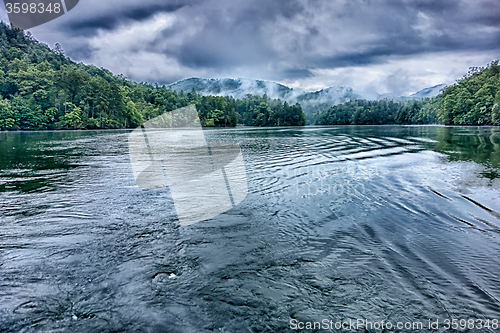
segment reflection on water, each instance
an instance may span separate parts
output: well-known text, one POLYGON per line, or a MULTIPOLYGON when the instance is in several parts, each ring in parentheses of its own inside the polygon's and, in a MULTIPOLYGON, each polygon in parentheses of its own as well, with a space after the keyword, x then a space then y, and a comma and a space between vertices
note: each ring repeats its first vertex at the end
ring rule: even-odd
POLYGON ((365 319, 375 321, 418 321, 454 319, 498 319, 500 315, 500 251, 500 130, 493 128, 420 126, 343 126, 294 128, 206 130, 207 142, 239 143, 244 156, 250 194, 241 204, 221 215, 196 225, 180 227, 169 191, 136 187, 128 154, 128 131, 0 133, 0 330, 10 332, 54 331, 110 332, 114 331, 223 332, 289 332, 291 319, 306 321, 365 319))
POLYGON ((500 177, 499 171, 500 167, 500 135, 498 129, 492 128, 443 128, 440 132, 437 138, 439 145, 433 149, 448 155, 449 161, 471 161, 482 165, 486 168, 478 174, 479 176, 493 180, 500 177))

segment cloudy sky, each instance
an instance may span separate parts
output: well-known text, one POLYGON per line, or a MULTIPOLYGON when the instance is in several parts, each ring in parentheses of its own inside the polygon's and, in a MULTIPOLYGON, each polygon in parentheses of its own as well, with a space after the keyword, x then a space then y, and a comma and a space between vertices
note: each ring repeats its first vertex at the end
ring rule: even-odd
MULTIPOLYGON (((62 17, 30 30, 36 38, 52 47, 57 42, 61 43, 67 55, 76 61, 107 68, 116 74, 122 74, 135 81, 170 83, 189 77, 240 77, 270 80, 303 90, 316 90, 337 85, 350 86, 359 91, 404 95, 441 83, 450 84, 465 74, 470 66, 483 66, 500 57, 500 1, 496 0, 205 0, 80 0, 78 6, 62 17)), ((5 21, 7 15, 2 11, 0 18, 5 21)))

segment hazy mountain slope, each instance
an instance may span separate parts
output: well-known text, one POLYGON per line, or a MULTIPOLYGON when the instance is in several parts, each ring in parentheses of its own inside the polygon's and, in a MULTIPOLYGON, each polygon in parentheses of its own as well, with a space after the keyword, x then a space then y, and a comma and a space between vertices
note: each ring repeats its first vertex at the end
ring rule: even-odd
POLYGON ((410 97, 417 98, 432 98, 437 96, 444 87, 445 89, 446 85, 445 84, 442 84, 423 89, 411 95, 410 96, 410 97))
POLYGON ((235 79, 226 78, 218 79, 191 78, 179 81, 168 86, 172 90, 188 92, 194 88, 195 91, 204 95, 227 96, 232 96, 235 98, 244 98, 249 94, 261 96, 265 94, 272 99, 281 99, 291 104, 300 103, 303 109, 306 114, 312 114, 334 105, 344 103, 354 99, 365 98, 362 94, 349 87, 338 86, 329 88, 314 92, 307 92, 293 89, 277 83, 269 81, 246 79, 241 78, 235 79))
POLYGON ((278 83, 270 81, 248 79, 242 78, 235 79, 227 78, 210 79, 200 78, 188 78, 172 84, 168 86, 171 90, 189 92, 194 88, 195 91, 203 95, 226 96, 231 96, 235 98, 245 98, 248 94, 260 96, 265 94, 272 99, 280 99, 291 104, 300 103, 309 122, 313 122, 315 115, 333 106, 359 99, 374 100, 382 100, 386 99, 395 101, 419 99, 437 96, 441 90, 446 85, 439 85, 424 89, 410 96, 393 96, 388 94, 370 95, 353 90, 351 87, 339 86, 330 87, 319 91, 309 92, 294 89, 278 83))
POLYGON ((354 90, 350 87, 340 86, 331 87, 314 92, 308 92, 294 89, 278 83, 270 81, 240 78, 236 79, 226 78, 209 79, 201 78, 188 78, 169 85, 172 90, 188 92, 194 88, 194 90, 204 95, 225 96, 232 96, 235 98, 244 98, 248 94, 261 96, 265 94, 272 99, 281 99, 291 103, 297 103, 315 105, 326 103, 330 106, 347 102, 354 99, 364 99, 371 100, 392 99, 396 100, 403 99, 424 98, 437 96, 446 85, 442 84, 427 88, 417 92, 409 96, 394 96, 389 94, 369 95, 354 90))
POLYGON ((278 98, 289 101, 297 96, 305 93, 306 92, 296 90, 274 82, 260 80, 223 78, 219 79, 189 78, 184 80, 179 81, 168 86, 172 90, 188 92, 194 88, 197 92, 204 95, 225 96, 231 96, 235 98, 244 98, 249 94, 261 96, 266 93, 271 99, 278 99, 278 98))

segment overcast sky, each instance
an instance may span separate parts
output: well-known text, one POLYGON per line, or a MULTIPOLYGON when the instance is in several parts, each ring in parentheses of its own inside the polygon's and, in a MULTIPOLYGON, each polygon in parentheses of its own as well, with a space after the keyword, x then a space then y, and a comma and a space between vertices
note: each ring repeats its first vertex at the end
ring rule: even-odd
MULTIPOLYGON (((386 93, 400 95, 412 93, 424 88, 442 83, 450 84, 465 74, 470 66, 483 66, 500 57, 500 0, 206 0, 81 0, 77 7, 62 17, 30 30, 36 38, 52 47, 56 41, 62 44, 67 56, 76 61, 107 68, 116 74, 122 74, 135 81, 170 83, 189 77, 242 77, 270 80, 303 90, 317 90, 336 85, 350 86, 359 91, 386 93)), ((7 20, 3 10, 0 19, 7 20)))

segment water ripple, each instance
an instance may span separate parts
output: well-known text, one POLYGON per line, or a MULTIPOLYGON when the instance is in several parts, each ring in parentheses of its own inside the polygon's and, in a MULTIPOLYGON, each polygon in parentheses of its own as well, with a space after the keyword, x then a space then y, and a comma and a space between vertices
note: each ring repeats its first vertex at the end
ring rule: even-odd
POLYGON ((180 227, 169 191, 140 189, 135 185, 127 151, 127 131, 20 133, 0 133, 0 157, 0 328, 1 332, 70 331, 101 332, 128 331, 205 332, 287 332, 291 318, 306 321, 357 319, 401 321, 460 318, 496 319, 500 316, 500 290, 498 279, 500 263, 499 182, 495 175, 499 173, 500 154, 495 145, 477 146, 475 135, 495 143, 498 133, 490 129, 392 126, 368 127, 318 127, 266 129, 241 128, 206 132, 207 140, 239 143, 244 154, 250 195, 235 208, 212 219, 186 227, 180 227))

